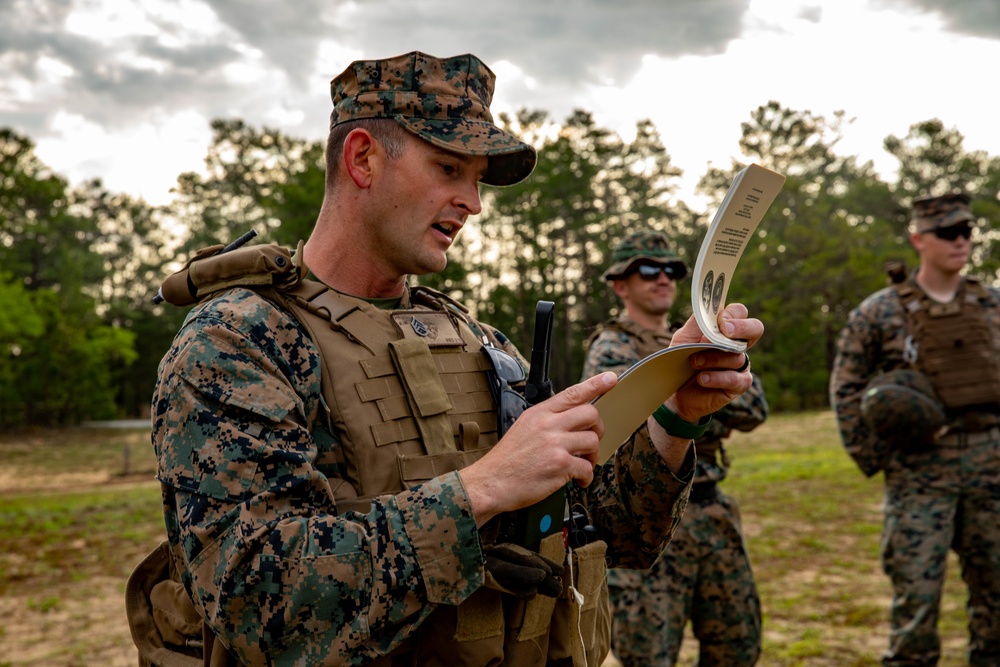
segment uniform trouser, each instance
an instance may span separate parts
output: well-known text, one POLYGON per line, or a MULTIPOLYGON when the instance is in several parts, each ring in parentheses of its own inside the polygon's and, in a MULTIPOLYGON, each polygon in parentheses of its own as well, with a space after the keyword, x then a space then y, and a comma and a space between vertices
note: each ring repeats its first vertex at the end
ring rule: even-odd
POLYGON ((936 665, 942 651, 937 626, 948 551, 952 548, 958 555, 962 577, 968 588, 967 612, 969 627, 968 664, 975 667, 1000 665, 1000 429, 984 433, 950 435, 930 449, 894 455, 886 467, 886 498, 882 550, 883 569, 892 581, 893 594, 889 648, 882 658, 882 665, 915 667, 936 665))
POLYGON ((671 541, 650 571, 614 570, 609 573, 609 587, 613 618, 612 647, 614 654, 625 667, 669 667, 676 664, 687 621, 691 620, 694 634, 699 642, 699 667, 740 667, 754 665, 760 653, 761 631, 761 610, 750 562, 742 535, 739 511, 733 498, 720 493, 715 501, 689 504, 671 541))

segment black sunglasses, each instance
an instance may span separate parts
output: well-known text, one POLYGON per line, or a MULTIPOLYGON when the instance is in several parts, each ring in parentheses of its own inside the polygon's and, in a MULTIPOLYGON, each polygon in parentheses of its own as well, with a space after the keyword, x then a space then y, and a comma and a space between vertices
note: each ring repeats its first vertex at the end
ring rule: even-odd
POLYGON ((521 394, 511 389, 510 385, 525 381, 526 377, 523 368, 515 358, 502 350, 491 345, 487 345, 482 348, 493 368, 493 380, 490 384, 498 412, 498 438, 503 436, 513 424, 517 417, 527 409, 527 402, 521 394))
POLYGON ((672 280, 680 280, 686 276, 686 270, 681 264, 673 263, 663 265, 655 264, 641 264, 637 266, 634 272, 638 274, 641 279, 645 281, 654 281, 658 279, 661 273, 672 280))
POLYGON ((946 227, 939 227, 923 233, 931 233, 939 239, 947 241, 953 241, 960 237, 967 240, 971 238, 972 234, 972 228, 967 225, 954 225, 946 227))

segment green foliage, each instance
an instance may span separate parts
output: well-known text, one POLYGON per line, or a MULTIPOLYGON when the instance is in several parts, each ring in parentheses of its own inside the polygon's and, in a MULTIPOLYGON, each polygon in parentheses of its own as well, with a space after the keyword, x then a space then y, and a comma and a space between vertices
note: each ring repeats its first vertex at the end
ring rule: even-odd
POLYGON ((75 423, 83 419, 115 416, 117 388, 113 370, 134 362, 133 334, 101 319, 101 298, 106 292, 107 266, 97 247, 115 245, 104 236, 95 207, 86 205, 100 188, 93 182, 88 192, 70 190, 65 180, 52 174, 35 156, 32 142, 7 130, 0 130, 0 264, 5 268, 0 280, 0 303, 13 309, 0 317, 0 425, 37 424, 51 425, 75 423))
MULTIPOLYGON (((130 196, 108 193, 98 180, 73 188, 37 158, 31 140, 0 128, 0 419, 0 426, 25 423, 54 424, 101 416, 142 414, 147 407, 159 361, 186 313, 181 309, 149 302, 161 281, 200 247, 231 241, 252 228, 266 241, 292 246, 309 235, 321 205, 325 183, 324 145, 232 119, 213 121, 214 140, 205 158, 205 173, 181 173, 172 205, 158 209, 130 196)), ((979 225, 970 271, 993 283, 1000 281, 1000 259, 994 249, 1000 237, 1000 158, 964 148, 962 134, 934 119, 916 123, 903 136, 887 136, 883 147, 900 162, 894 182, 883 181, 871 165, 837 153, 843 127, 851 122, 839 111, 830 119, 770 102, 753 111, 742 127, 739 155, 728 168, 711 168, 701 175, 699 190, 717 205, 738 169, 752 160, 785 174, 788 181, 743 257, 729 299, 744 302, 766 325, 766 335, 752 354, 775 411, 824 407, 836 339, 849 313, 865 296, 885 285, 884 262, 902 259, 912 270, 917 259, 908 241, 909 204, 914 195, 958 189, 972 194, 979 225)), ((629 140, 599 126, 588 112, 579 109, 558 124, 543 111, 522 111, 498 121, 539 148, 538 166, 528 179, 510 187, 482 189, 483 213, 469 225, 452 248, 447 269, 419 280, 454 295, 504 332, 526 353, 530 351, 535 304, 542 299, 557 303, 551 374, 557 389, 579 380, 586 338, 621 306, 601 277, 614 244, 626 233, 641 226, 666 231, 687 263, 694 262, 708 218, 676 198, 678 171, 653 124, 642 120, 629 140)), ((672 319, 682 321, 689 313, 690 286, 685 280, 679 288, 672 319)))
POLYGON ((52 426, 75 424, 87 419, 108 419, 118 416, 113 369, 119 365, 127 365, 135 360, 136 354, 133 348, 134 334, 127 330, 103 324, 93 310, 93 302, 67 303, 62 294, 51 290, 37 290, 31 293, 33 307, 43 321, 43 332, 38 336, 24 341, 12 363, 12 374, 15 384, 7 393, 17 397, 3 408, 5 421, 9 423, 41 424, 52 426))
POLYGON ((207 177, 193 172, 182 174, 178 180, 177 196, 171 212, 185 227, 187 233, 179 256, 184 257, 199 248, 219 243, 228 244, 252 228, 268 241, 291 246, 308 237, 322 202, 325 179, 324 144, 289 137, 277 130, 250 128, 242 120, 220 120, 212 121, 213 141, 205 161, 207 177))

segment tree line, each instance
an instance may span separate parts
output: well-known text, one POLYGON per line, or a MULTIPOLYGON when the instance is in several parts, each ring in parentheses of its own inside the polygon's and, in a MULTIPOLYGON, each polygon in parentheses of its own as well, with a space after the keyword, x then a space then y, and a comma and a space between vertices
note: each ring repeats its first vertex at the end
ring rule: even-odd
MULTIPOLYGON (((989 283, 997 282, 999 261, 992 251, 1000 218, 1000 158, 963 148, 963 135, 936 119, 912 124, 904 135, 886 137, 882 146, 900 165, 891 181, 881 177, 870 163, 836 153, 847 120, 841 111, 828 118, 771 102, 752 111, 742 128, 737 161, 705 169, 697 189, 711 203, 708 214, 696 211, 678 196, 681 171, 672 164, 661 134, 648 120, 637 124, 635 137, 627 140, 597 125, 590 113, 579 109, 558 124, 544 111, 524 109, 498 121, 540 149, 537 168, 526 181, 506 188, 483 188, 483 213, 460 234, 444 272, 418 280, 461 299, 479 316, 504 331, 526 353, 530 351, 536 301, 556 302, 551 375, 557 389, 578 381, 587 339, 619 306, 601 277, 616 241, 633 229, 652 228, 666 232, 684 261, 692 265, 709 219, 740 168, 753 161, 783 174, 788 179, 745 252, 729 294, 766 323, 766 334, 752 353, 774 411, 824 408, 836 337, 851 308, 885 283, 884 262, 901 259, 912 269, 917 258, 907 240, 910 200, 921 194, 960 190, 970 193, 979 224, 971 271, 989 283)), ((323 197, 325 145, 233 119, 216 120, 203 171, 180 174, 170 204, 156 207, 130 195, 109 192, 98 179, 74 186, 37 158, 31 138, 0 128, 0 426, 65 426, 85 420, 143 415, 148 408, 157 366, 187 311, 151 300, 163 278, 205 245, 227 243, 253 228, 261 241, 290 246, 309 235, 323 197)), ((690 284, 683 281, 671 317, 680 321, 690 313, 690 284)))

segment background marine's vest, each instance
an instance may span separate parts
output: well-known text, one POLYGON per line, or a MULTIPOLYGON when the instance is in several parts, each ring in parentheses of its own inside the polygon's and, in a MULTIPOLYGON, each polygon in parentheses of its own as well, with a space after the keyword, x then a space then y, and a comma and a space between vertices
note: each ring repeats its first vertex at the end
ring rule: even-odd
POLYGON ((982 304, 988 297, 978 280, 967 276, 954 299, 945 304, 932 300, 912 278, 893 284, 906 313, 908 337, 904 357, 907 362, 927 376, 939 398, 952 416, 973 408, 1000 409, 1000 364, 994 344, 994 337, 985 318, 982 304))

